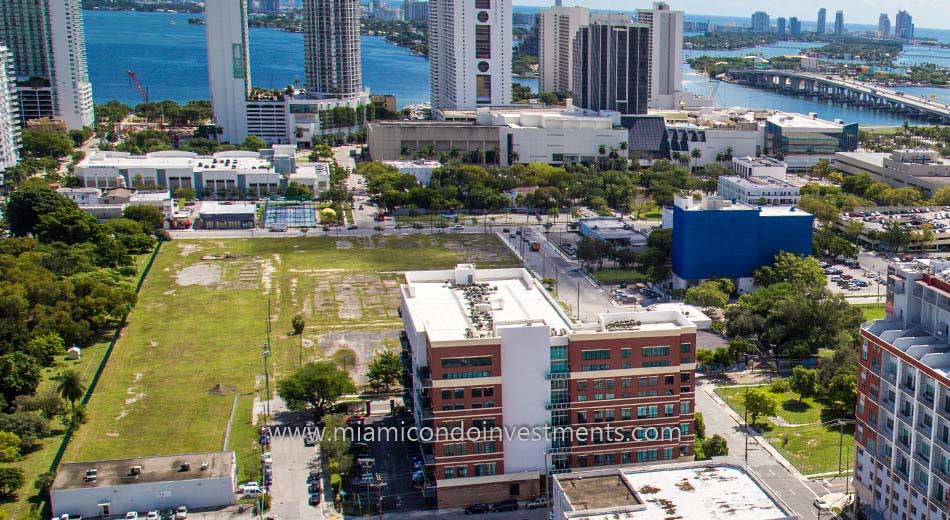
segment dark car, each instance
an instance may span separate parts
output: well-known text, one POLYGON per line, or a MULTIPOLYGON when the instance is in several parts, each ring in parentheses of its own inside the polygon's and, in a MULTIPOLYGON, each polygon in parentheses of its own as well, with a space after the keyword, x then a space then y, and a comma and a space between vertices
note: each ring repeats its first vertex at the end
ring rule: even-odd
POLYGON ((160 519, 163 520, 173 520, 174 518, 174 510, 170 508, 165 508, 160 511, 160 519))
POLYGON ((487 513, 491 511, 490 505, 483 503, 477 503, 469 506, 464 509, 464 514, 467 515, 482 514, 487 513))
POLYGON ((498 512, 515 511, 519 509, 519 505, 517 499, 511 499, 493 503, 491 506, 491 511, 498 512))
POLYGON ((314 493, 309 495, 309 505, 314 506, 319 505, 321 502, 321 494, 317 493, 314 493))
POLYGON ((322 487, 320 481, 314 481, 309 484, 308 489, 308 490, 311 494, 316 493, 321 493, 322 491, 322 487))
POLYGON ((308 484, 312 482, 318 482, 320 481, 322 477, 320 472, 316 470, 311 470, 307 478, 307 482, 308 484))

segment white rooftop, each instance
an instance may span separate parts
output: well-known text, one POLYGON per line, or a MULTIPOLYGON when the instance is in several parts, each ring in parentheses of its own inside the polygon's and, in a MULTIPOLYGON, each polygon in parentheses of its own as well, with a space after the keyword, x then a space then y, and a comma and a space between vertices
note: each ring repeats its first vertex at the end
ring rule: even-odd
POLYGON ((786 129, 827 130, 841 130, 844 126, 838 123, 798 113, 780 112, 767 117, 767 121, 786 129))
POLYGON ((421 159, 416 160, 400 160, 382 161, 383 164, 390 165, 398 169, 403 168, 429 168, 434 169, 442 166, 441 162, 435 160, 421 159))
POLYGON ((522 268, 508 269, 475 270, 474 266, 462 263, 455 270, 407 272, 403 292, 406 298, 406 309, 416 331, 427 331, 430 341, 450 341, 482 337, 497 337, 497 328, 510 324, 536 323, 542 322, 552 329, 570 331, 572 327, 569 320, 539 282, 522 268), (471 274, 473 283, 468 282, 471 274))
POLYGON ((215 201, 202 201, 198 214, 205 215, 225 215, 229 214, 234 215, 241 214, 256 213, 257 204, 253 202, 233 202, 223 203, 215 201))
POLYGON ((766 188, 770 187, 779 188, 791 188, 795 186, 792 184, 773 177, 767 176, 751 177, 747 178, 738 176, 724 176, 720 178, 733 183, 743 188, 766 188))

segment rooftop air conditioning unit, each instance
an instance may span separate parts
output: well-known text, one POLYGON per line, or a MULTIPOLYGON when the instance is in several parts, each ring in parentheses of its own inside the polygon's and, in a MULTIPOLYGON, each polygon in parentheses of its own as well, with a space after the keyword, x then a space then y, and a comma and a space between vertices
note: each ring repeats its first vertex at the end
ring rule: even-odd
POLYGON ((208 470, 209 466, 210 465, 206 462, 203 462, 200 467, 201 471, 204 471, 208 470))
POLYGON ((96 481, 97 477, 97 470, 95 469, 90 469, 85 471, 85 481, 89 482, 93 482, 96 481))
POLYGON ((134 465, 130 467, 130 475, 136 476, 141 474, 142 470, 142 466, 140 465, 134 465))
POLYGON ((188 471, 192 468, 190 462, 182 462, 180 465, 180 471, 188 471))

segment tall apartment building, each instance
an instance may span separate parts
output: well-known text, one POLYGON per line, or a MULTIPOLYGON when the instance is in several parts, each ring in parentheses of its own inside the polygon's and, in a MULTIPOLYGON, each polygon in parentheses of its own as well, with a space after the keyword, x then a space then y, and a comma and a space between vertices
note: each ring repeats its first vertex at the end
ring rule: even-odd
POLYGON ((901 39, 912 39, 914 36, 914 26, 911 15, 907 11, 900 10, 895 18, 895 37, 901 39))
POLYGON ((538 12, 539 54, 539 88, 541 92, 553 92, 562 93, 573 92, 573 42, 579 28, 589 24, 589 10, 584 7, 553 7, 538 12))
POLYGON ((826 34, 826 22, 827 12, 825 8, 820 8, 818 12, 816 31, 817 34, 826 34))
POLYGON ((540 495, 540 478, 546 471, 563 472, 573 469, 692 460, 696 326, 678 312, 637 312, 601 314, 595 323, 574 323, 538 281, 523 269, 478 270, 464 263, 453 270, 406 273, 400 312, 405 328, 403 357, 411 384, 406 396, 419 428, 436 434, 420 444, 439 508, 514 498, 522 499, 540 495), (486 432, 483 438, 451 438, 449 433, 472 428, 486 432), (541 429, 542 434, 521 437, 517 433, 521 427, 541 429), (603 432, 610 425, 614 434, 603 432))
POLYGON ((844 16, 843 11, 838 10, 835 15, 834 26, 834 35, 840 35, 844 34, 844 16))
POLYGON ((430 95, 432 108, 440 110, 465 110, 483 106, 511 105, 512 17, 512 0, 429 0, 429 25, 430 95))
POLYGON ((27 120, 43 117, 53 117, 63 120, 69 129, 77 129, 94 124, 94 110, 91 84, 88 76, 81 0, 6 0, 0 3, 0 44, 4 44, 14 55, 14 73, 18 82, 18 95, 20 122, 24 127, 27 120))
POLYGON ((13 71, 13 55, 5 46, 0 45, 0 172, 18 163, 18 107, 16 95, 16 83, 13 71))
POLYGON ((427 21, 429 14, 429 5, 428 1, 406 0, 403 4, 404 17, 406 21, 427 21))
POLYGON ((358 96, 362 90, 360 51, 359 0, 303 0, 304 20, 304 49, 306 84, 309 95, 318 98, 341 98, 358 96))
POLYGON ((920 518, 946 518, 950 513, 950 352, 947 325, 950 321, 950 264, 939 260, 928 267, 914 263, 893 264, 888 267, 885 319, 862 324, 861 333, 855 438, 856 446, 854 482, 860 505, 872 518, 889 519, 920 518))
POLYGON ((883 38, 889 38, 891 34, 891 26, 889 18, 886 12, 879 15, 878 28, 878 37, 883 38))
POLYGON ((649 72, 651 31, 648 25, 632 22, 628 16, 617 14, 602 15, 596 14, 591 16, 590 25, 579 29, 574 44, 574 103, 577 107, 593 111, 609 111, 618 112, 622 115, 646 114, 651 82, 649 72))
POLYGON ((793 16, 789 18, 789 34, 796 36, 801 35, 801 23, 798 18, 793 16))
POLYGON ((751 24, 752 32, 761 34, 769 32, 770 27, 769 14, 763 11, 757 11, 751 15, 751 24))
POLYGON ((258 0, 258 11, 265 14, 276 14, 280 12, 280 0, 258 0))
POLYGON ((652 10, 644 9, 637 9, 637 22, 648 26, 650 35, 649 41, 648 76, 650 81, 649 92, 649 101, 654 108, 676 108, 677 96, 682 90, 683 22, 683 11, 671 11, 669 5, 661 2, 655 2, 652 10))
POLYGON ((247 100, 251 88, 248 37, 247 12, 247 0, 205 0, 208 69, 210 93, 216 125, 221 128, 220 141, 237 144, 242 142, 247 136, 247 100))
POLYGON ((776 30, 777 34, 782 35, 786 34, 786 18, 782 17, 778 17, 776 20, 776 30))

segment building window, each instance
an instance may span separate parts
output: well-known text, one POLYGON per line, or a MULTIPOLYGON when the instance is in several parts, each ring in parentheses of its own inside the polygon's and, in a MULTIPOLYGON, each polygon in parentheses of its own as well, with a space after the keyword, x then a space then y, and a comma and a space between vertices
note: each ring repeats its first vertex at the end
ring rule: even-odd
POLYGON ((475 0, 475 8, 478 9, 491 9, 491 0, 475 0))
POLYGON ((604 349, 606 350, 588 350, 582 351, 582 360, 597 360, 610 359, 610 350, 604 349))
POLYGON ((654 347, 643 347, 642 354, 643 357, 652 357, 667 356, 669 355, 670 347, 666 346, 656 346, 654 347))
POLYGON ((628 348, 622 348, 621 351, 621 357, 625 359, 630 358, 632 349, 628 348))
POLYGON ((442 368, 465 368, 477 366, 491 366, 492 364, 491 356, 479 356, 477 357, 443 358, 441 361, 442 368))
POLYGON ((690 402, 686 401, 680 403, 680 414, 686 414, 690 413, 690 402))
POLYGON ((661 360, 659 361, 648 361, 643 363, 643 367, 647 368, 656 367, 662 367, 669 366, 669 360, 661 360))
POLYGON ((491 59, 491 25, 476 25, 475 30, 475 43, 476 59, 491 59))
POLYGON ((681 346, 681 353, 690 353, 691 351, 691 344, 689 343, 682 343, 681 346))
POLYGON ((491 79, 492 79, 490 75, 478 74, 480 75, 476 75, 476 101, 479 103, 491 103, 492 98, 491 79))

